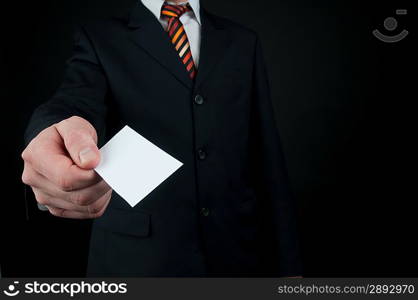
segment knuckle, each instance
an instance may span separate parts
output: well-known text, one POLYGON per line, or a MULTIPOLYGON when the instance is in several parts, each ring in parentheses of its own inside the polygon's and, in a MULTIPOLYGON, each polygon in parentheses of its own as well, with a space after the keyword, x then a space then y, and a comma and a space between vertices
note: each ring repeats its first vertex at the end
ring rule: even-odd
POLYGON ((45 196, 41 194, 37 194, 39 195, 35 195, 37 196, 35 197, 38 203, 42 205, 46 205, 49 204, 48 198, 45 196))
POLYGON ((92 218, 97 218, 101 217, 104 213, 104 210, 103 209, 99 211, 94 213, 91 213, 92 218))
POLYGON ((69 120, 80 123, 85 126, 89 129, 94 129, 94 128, 91 124, 90 122, 83 118, 78 116, 72 116, 69 120))
POLYGON ((57 182, 58 187, 63 191, 69 192, 73 190, 73 182, 71 178, 69 176, 65 175, 61 175, 58 179, 57 182))
POLYGON ((57 209, 49 208, 49 212, 54 216, 59 217, 61 217, 62 213, 61 211, 57 209))
POLYGON ((21 179, 23 183, 27 185, 31 185, 32 181, 32 177, 31 177, 26 169, 26 167, 22 173, 21 179))
POLYGON ((67 122, 76 123, 79 123, 74 127, 78 128, 78 130, 73 131, 79 135, 75 135, 79 137, 89 138, 93 136, 93 137, 97 137, 96 135, 96 131, 92 124, 85 119, 78 116, 73 116, 63 121, 67 122), (86 130, 79 131, 79 127, 80 125, 86 130))
POLYGON ((66 143, 67 147, 73 147, 77 145, 82 141, 86 139, 85 134, 81 132, 79 132, 75 130, 69 130, 66 134, 64 138, 66 143))
POLYGON ((55 216, 57 217, 64 218, 65 216, 66 210, 61 208, 54 208, 51 213, 55 216))
POLYGON ((70 201, 76 204, 81 206, 85 206, 90 202, 90 198, 86 195, 82 193, 73 193, 70 201))
POLYGON ((27 161, 29 158, 29 153, 30 151, 28 150, 28 146, 21 154, 21 158, 25 161, 27 161))
POLYGON ((21 158, 26 162, 31 162, 35 159, 34 156, 33 145, 35 142, 35 140, 33 140, 24 150, 21 154, 21 158))
POLYGON ((92 215, 96 215, 96 214, 100 213, 103 207, 103 205, 99 203, 96 202, 91 205, 89 205, 89 211, 92 215))
POLYGON ((90 206, 92 207, 89 207, 89 214, 94 217, 100 212, 100 208, 94 206, 90 206))
POLYGON ((50 213, 51 214, 55 216, 57 216, 57 214, 56 210, 53 209, 48 207, 48 209, 50 213))
POLYGON ((65 120, 63 121, 65 122, 84 122, 86 121, 82 118, 78 116, 73 116, 65 120))
POLYGON ((97 218, 101 217, 104 213, 106 209, 105 209, 107 205, 108 201, 105 201, 104 204, 101 200, 100 202, 96 202, 90 206, 89 207, 89 213, 92 218, 97 218))

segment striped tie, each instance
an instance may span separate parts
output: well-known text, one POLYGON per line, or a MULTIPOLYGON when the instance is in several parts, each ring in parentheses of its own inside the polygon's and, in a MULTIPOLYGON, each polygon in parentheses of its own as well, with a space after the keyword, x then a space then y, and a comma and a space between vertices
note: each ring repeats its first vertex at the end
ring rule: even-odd
POLYGON ((189 4, 185 5, 171 5, 165 2, 162 7, 161 15, 167 18, 168 23, 167 30, 172 43, 174 46, 183 64, 184 64, 189 75, 192 80, 196 77, 196 69, 192 55, 189 42, 183 25, 179 18, 186 12, 192 10, 189 4))

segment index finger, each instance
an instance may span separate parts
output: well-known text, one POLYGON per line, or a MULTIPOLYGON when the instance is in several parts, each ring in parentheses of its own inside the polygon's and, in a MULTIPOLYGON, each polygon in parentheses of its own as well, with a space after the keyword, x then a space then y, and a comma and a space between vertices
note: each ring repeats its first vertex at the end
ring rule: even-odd
POLYGON ((70 159, 63 155, 55 154, 47 156, 44 160, 40 159, 37 163, 33 164, 33 168, 48 179, 60 189, 64 191, 71 191, 86 188, 97 183, 101 180, 100 176, 93 170, 85 170, 80 168, 70 159))

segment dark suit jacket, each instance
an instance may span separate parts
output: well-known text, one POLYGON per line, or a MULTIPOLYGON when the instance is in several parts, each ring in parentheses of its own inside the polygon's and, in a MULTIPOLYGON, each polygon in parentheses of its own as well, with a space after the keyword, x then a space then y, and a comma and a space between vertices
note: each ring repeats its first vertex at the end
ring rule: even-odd
POLYGON ((202 34, 201 55, 197 78, 192 83, 158 20, 139 2, 128 17, 97 22, 83 26, 76 36, 74 53, 68 64, 64 81, 51 100, 37 108, 30 122, 26 135, 26 143, 48 126, 73 115, 81 116, 91 122, 98 132, 101 145, 126 124, 182 162, 183 166, 136 206, 132 208, 115 193, 104 215, 94 221, 91 237, 88 274, 92 276, 276 276, 297 275, 301 273, 295 226, 293 206, 289 191, 279 138, 276 128, 262 53, 257 35, 252 31, 225 19, 212 15, 202 8, 202 34))

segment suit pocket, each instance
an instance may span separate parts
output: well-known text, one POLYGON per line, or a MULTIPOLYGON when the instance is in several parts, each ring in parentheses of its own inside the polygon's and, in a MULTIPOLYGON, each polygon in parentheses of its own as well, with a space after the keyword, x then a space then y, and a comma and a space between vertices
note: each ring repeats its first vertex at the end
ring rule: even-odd
POLYGON ((150 220, 151 216, 150 213, 145 212, 136 210, 128 210, 112 208, 108 208, 103 216, 95 220, 95 224, 100 227, 112 232, 122 234, 139 237, 147 237, 150 233, 150 220))

